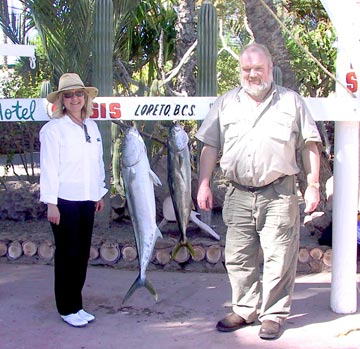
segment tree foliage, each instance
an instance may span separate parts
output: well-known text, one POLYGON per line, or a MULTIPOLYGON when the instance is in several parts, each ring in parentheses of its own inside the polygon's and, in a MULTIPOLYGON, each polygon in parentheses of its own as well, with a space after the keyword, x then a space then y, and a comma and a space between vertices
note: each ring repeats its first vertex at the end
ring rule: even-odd
POLYGON ((335 82, 314 60, 303 48, 305 48, 329 71, 335 75, 336 53, 336 48, 334 44, 336 40, 336 36, 335 31, 327 14, 322 5, 320 0, 298 0, 296 1, 286 1, 284 7, 286 11, 283 16, 284 22, 292 34, 284 33, 285 41, 292 58, 291 64, 300 83, 300 91, 304 96, 319 97, 325 97, 335 90, 335 82))

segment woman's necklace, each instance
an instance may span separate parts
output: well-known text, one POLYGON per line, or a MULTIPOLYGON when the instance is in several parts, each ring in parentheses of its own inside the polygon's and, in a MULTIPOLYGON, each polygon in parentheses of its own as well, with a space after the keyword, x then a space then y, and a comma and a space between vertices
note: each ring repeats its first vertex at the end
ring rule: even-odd
POLYGON ((70 113, 68 111, 68 114, 71 120, 78 125, 83 128, 83 121, 80 119, 74 116, 70 113))
POLYGON ((74 116, 70 113, 68 113, 69 116, 72 121, 81 127, 84 131, 85 135, 85 139, 87 143, 91 143, 91 137, 88 132, 87 127, 83 120, 80 119, 74 116))

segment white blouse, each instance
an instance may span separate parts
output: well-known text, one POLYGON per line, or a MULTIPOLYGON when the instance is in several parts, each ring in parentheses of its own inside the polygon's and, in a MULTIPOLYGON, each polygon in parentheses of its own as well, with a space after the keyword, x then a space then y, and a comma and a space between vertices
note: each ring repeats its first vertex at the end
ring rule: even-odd
POLYGON ((47 203, 57 204, 57 199, 60 198, 71 201, 99 201, 108 191, 105 187, 105 173, 103 159, 103 151, 101 135, 96 123, 89 118, 84 121, 91 142, 86 141, 85 130, 76 124, 66 115, 58 119, 54 119, 45 124, 40 131, 40 201, 47 203))

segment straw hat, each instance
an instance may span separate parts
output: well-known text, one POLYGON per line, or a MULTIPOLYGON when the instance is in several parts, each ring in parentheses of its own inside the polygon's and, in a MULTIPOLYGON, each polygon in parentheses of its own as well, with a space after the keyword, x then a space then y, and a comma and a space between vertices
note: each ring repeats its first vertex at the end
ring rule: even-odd
POLYGON ((78 74, 74 73, 64 73, 60 78, 58 87, 58 91, 53 92, 47 95, 47 99, 50 103, 54 103, 57 98, 59 93, 67 90, 84 89, 86 90, 89 95, 89 97, 93 99, 97 96, 98 92, 98 89, 94 87, 85 87, 84 83, 83 83, 78 74))

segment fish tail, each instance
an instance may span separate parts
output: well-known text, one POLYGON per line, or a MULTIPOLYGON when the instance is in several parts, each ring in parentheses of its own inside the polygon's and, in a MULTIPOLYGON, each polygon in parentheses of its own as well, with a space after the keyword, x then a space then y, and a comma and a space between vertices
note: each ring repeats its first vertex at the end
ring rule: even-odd
POLYGON ((185 244, 185 246, 189 251, 190 255, 193 257, 195 256, 195 252, 190 242, 187 240, 185 244))
POLYGON ((154 287, 151 282, 147 279, 146 278, 145 285, 146 289, 154 296, 156 302, 158 299, 158 295, 154 287))
POLYGON ((177 244, 174 249, 172 255, 171 259, 174 260, 175 257, 179 251, 181 247, 186 247, 188 250, 191 256, 193 257, 195 256, 195 252, 191 244, 187 239, 186 241, 182 241, 177 244))
POLYGON ((151 282, 147 279, 143 280, 141 279, 140 274, 131 286, 125 296, 122 303, 123 304, 129 299, 136 290, 142 287, 145 287, 154 297, 157 302, 158 298, 158 295, 154 287, 151 282))

